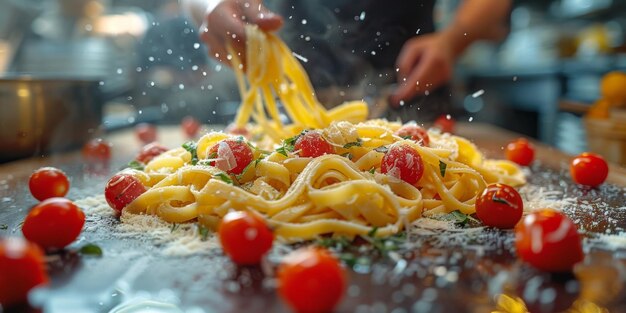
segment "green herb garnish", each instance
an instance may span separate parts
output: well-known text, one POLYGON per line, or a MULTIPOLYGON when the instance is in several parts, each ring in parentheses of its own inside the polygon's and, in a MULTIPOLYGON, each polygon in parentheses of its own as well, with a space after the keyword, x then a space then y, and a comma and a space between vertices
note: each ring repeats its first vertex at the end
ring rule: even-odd
POLYGON ((8 229, 8 225, 7 224, 3 224, 1 225, 0 226, 0 230, 6 230, 8 229))
POLYGON ((350 153, 348 152, 340 155, 347 158, 350 160, 354 159, 353 158, 353 155, 350 153))
POLYGON ((362 140, 359 138, 358 137, 356 141, 347 143, 343 145, 344 150, 345 149, 348 149, 352 147, 361 147, 362 145, 362 140))
POLYGON ((442 216, 442 220, 454 222, 456 225, 461 226, 466 226, 469 222, 470 221, 478 222, 476 219, 467 214, 465 214, 457 210, 458 211, 454 211, 442 216))
POLYGON ((439 163, 439 167, 441 176, 444 177, 445 177, 446 172, 447 164, 445 163, 440 160, 439 163))
POLYGON ((401 138, 403 138, 405 140, 411 139, 413 137, 410 135, 404 135, 406 136, 401 136, 401 138))
POLYGON ((173 223, 170 229, 172 233, 178 229, 180 225, 181 224, 176 223, 173 223))
POLYGON ((234 181, 233 180, 228 174, 224 173, 219 173, 214 175, 214 177, 216 177, 224 182, 229 184, 234 185, 234 181))
POLYGON ((285 156, 288 156, 288 153, 285 147, 283 146, 280 147, 275 150, 275 151, 285 156))
POLYGON ((90 243, 88 243, 80 248, 78 252, 83 255, 93 256, 97 256, 99 257, 103 255, 103 252, 101 248, 97 245, 90 243))
POLYGON ((205 241, 208 239, 209 229, 199 224, 198 225, 198 233, 201 239, 201 241, 205 241))
POLYGON ((375 174, 375 167, 372 167, 369 171, 369 173, 374 174, 375 174))
POLYGON ((497 197, 495 193, 494 194, 492 198, 492 201, 497 203, 501 203, 507 205, 512 206, 510 202, 509 202, 505 199, 497 197))
POLYGON ((136 160, 132 160, 134 161, 129 162, 127 166, 127 168, 133 169, 136 170, 143 171, 144 169, 144 164, 136 160))
POLYGON ((195 142, 191 141, 190 141, 183 144, 182 147, 190 153, 192 157, 191 158, 191 163, 192 165, 196 165, 198 162, 197 148, 197 144, 195 142))

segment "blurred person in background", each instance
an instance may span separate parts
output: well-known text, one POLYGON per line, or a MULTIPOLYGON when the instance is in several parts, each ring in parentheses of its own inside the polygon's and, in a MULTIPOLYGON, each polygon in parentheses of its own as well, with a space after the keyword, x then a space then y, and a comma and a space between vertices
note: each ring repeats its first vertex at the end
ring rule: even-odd
POLYGON ((181 0, 187 12, 200 27, 200 38, 207 44, 210 56, 230 65, 227 59, 226 44, 230 42, 245 61, 245 37, 244 24, 249 23, 255 24, 265 31, 278 31, 280 36, 294 52, 308 59, 303 64, 321 102, 330 107, 347 100, 361 99, 368 93, 387 98, 391 107, 399 109, 386 116, 426 121, 451 110, 451 99, 448 84, 452 77, 455 62, 467 47, 477 40, 502 40, 508 32, 508 20, 511 4, 511 0, 465 0, 459 6, 452 22, 441 30, 435 31, 433 12, 436 0, 410 1, 359 1, 337 0, 304 1, 286 0, 264 1, 256 0, 181 0))

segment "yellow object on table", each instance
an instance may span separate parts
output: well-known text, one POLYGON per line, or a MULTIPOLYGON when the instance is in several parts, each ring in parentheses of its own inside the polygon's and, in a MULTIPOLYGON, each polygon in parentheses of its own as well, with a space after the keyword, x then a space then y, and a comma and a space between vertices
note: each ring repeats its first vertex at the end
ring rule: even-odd
POLYGON ((606 100, 611 106, 618 107, 626 107, 626 73, 621 72, 617 71, 614 71, 607 74, 602 78, 601 83, 601 93, 602 99, 606 100))

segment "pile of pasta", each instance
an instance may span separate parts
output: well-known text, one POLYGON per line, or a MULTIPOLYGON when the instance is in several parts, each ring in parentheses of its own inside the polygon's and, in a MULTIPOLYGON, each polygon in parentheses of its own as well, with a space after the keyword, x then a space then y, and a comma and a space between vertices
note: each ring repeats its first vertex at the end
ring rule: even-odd
POLYGON ((426 145, 395 135, 402 123, 383 120, 367 120, 367 105, 361 101, 349 102, 327 112, 317 100, 306 73, 291 52, 279 38, 247 25, 246 67, 244 76, 242 64, 237 54, 230 52, 243 100, 234 124, 252 131, 252 136, 245 138, 221 132, 209 132, 196 141, 166 152, 150 161, 143 170, 128 169, 124 171, 138 178, 148 190, 124 208, 124 214, 154 214, 166 221, 174 223, 195 222, 214 230, 224 215, 232 210, 248 210, 264 218, 278 236, 288 241, 307 240, 326 234, 347 236, 366 235, 376 228, 375 236, 388 236, 400 232, 421 216, 458 211, 467 214, 474 214, 476 198, 488 184, 498 182, 516 186, 526 182, 519 167, 507 161, 485 159, 476 146, 464 138, 432 130, 428 132, 430 143, 426 145), (381 161, 392 145, 407 145, 419 153, 424 164, 423 176, 414 185, 395 177, 381 172, 381 161), (247 143, 253 151, 253 159, 239 175, 231 175, 214 165, 219 161, 236 162, 232 155, 217 156, 210 150, 224 140, 239 140, 247 143), (333 148, 333 153, 312 158, 299 156, 292 143, 305 130, 318 132, 333 148), (288 117, 287 123, 281 119, 276 98, 282 104, 288 117))

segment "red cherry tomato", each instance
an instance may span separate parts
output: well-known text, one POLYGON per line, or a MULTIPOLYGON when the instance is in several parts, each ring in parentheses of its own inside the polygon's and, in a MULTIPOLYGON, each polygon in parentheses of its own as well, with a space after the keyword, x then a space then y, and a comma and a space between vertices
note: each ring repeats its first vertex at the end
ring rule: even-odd
POLYGON ((129 174, 120 173, 113 176, 108 182, 105 188, 105 197, 110 207, 119 212, 130 203, 146 191, 146 189, 140 181, 135 177, 129 174))
POLYGON ((233 211, 225 215, 220 224, 218 230, 219 239, 225 254, 229 256, 232 261, 239 265, 250 265, 259 264, 263 256, 271 249, 274 237, 272 232, 261 218, 248 212, 240 211, 233 211))
POLYGON ((67 193, 69 189, 69 180, 64 172, 54 167, 43 167, 34 172, 30 177, 29 182, 29 188, 31 193, 37 200, 42 201, 49 198, 56 197, 64 197, 67 193))
POLYGON ((383 158, 381 164, 381 172, 388 175, 398 178, 412 185, 418 182, 422 177, 424 170, 424 164, 420 154, 413 148, 407 145, 396 145, 391 146, 383 158))
POLYGON ((316 157, 321 156, 326 154, 330 154, 334 153, 333 146, 329 143, 322 137, 320 133, 313 131, 307 131, 298 137, 296 141, 295 140, 294 150, 298 151, 298 155, 302 157, 316 157))
POLYGON ((25 238, 37 244, 43 248, 63 248, 73 242, 79 235, 85 223, 85 216, 82 210, 77 207, 72 201, 64 198, 50 198, 41 202, 32 209, 25 218, 22 229, 25 238))
POLYGON ((252 148, 242 139, 226 139, 221 141, 210 149, 210 155, 214 155, 218 160, 210 163, 211 165, 231 174, 241 174, 247 165, 252 161, 253 157, 252 148))
POLYGON ((585 152, 573 159, 570 166, 570 173, 574 181, 579 184, 588 186, 595 187, 603 183, 607 178, 609 169, 606 161, 599 155, 592 153, 585 152))
POLYGON ((111 157, 111 145, 106 141, 100 138, 96 138, 89 141, 83 146, 82 150, 82 154, 85 159, 89 161, 108 161, 111 157))
POLYGON ((142 148, 139 154, 137 155, 136 160, 142 163, 146 164, 148 163, 154 158, 169 150, 164 146, 156 142, 153 142, 148 144, 143 147, 142 148))
POLYGON ((331 312, 341 299, 345 291, 346 285, 346 275, 338 260, 325 250, 320 248, 302 248, 293 252, 286 256, 279 266, 278 271, 278 292, 282 299, 296 312, 331 312))
POLYGON ((0 240, 0 305, 6 309, 12 306, 26 302, 28 292, 33 288, 37 286, 47 284, 49 279, 44 266, 44 256, 40 248, 36 245, 21 238, 4 238, 0 240))
POLYGON ((449 115, 441 115, 436 119, 434 123, 434 127, 440 129, 442 132, 447 133, 454 133, 455 125, 456 123, 454 119, 449 115))
POLYGON ((525 216, 522 221, 515 227, 515 244, 518 256, 524 261, 541 270, 553 272, 563 272, 570 271, 574 265, 583 259, 583 255, 581 239, 577 231, 576 225, 566 216, 562 213, 549 209, 544 209, 525 216))
POLYGON ((506 158, 511 161, 523 166, 528 166, 532 162, 534 158, 535 150, 532 144, 530 144, 525 138, 520 138, 512 142, 507 145, 505 150, 506 158))
POLYGON ((181 123, 182 128, 187 137, 191 138, 195 137, 198 133, 199 129, 200 131, 201 124, 198 120, 191 116, 187 116, 185 117, 184 117, 181 123))
POLYGON ((430 142, 429 135, 425 129, 415 124, 406 124, 396 131, 396 135, 401 137, 410 139, 416 142, 422 146, 429 146, 430 142))
POLYGON ((154 125, 146 123, 140 123, 135 126, 135 132, 138 138, 143 144, 147 144, 156 141, 157 137, 157 129, 154 125))
POLYGON ((523 212, 523 202, 518 192, 513 187, 503 184, 497 183, 489 185, 477 199, 475 204, 477 216, 485 225, 502 229, 508 229, 512 228, 518 223, 522 216, 523 212))

